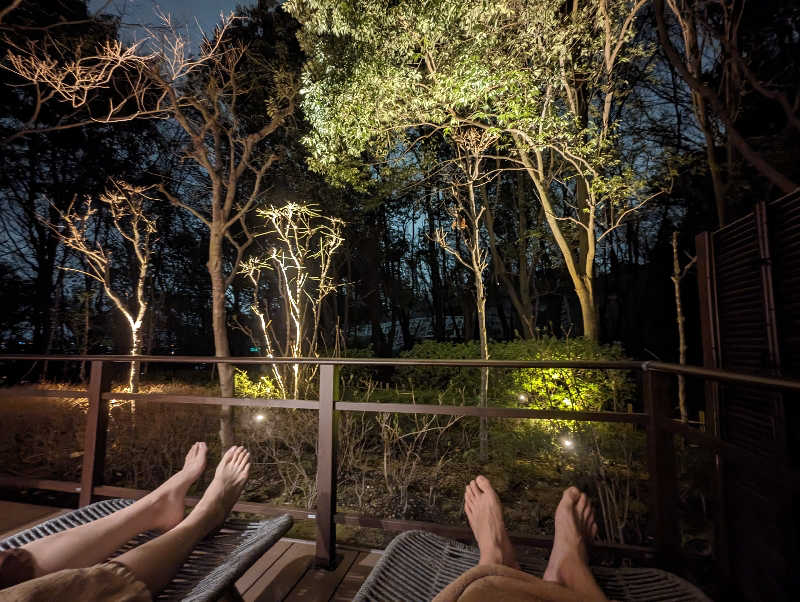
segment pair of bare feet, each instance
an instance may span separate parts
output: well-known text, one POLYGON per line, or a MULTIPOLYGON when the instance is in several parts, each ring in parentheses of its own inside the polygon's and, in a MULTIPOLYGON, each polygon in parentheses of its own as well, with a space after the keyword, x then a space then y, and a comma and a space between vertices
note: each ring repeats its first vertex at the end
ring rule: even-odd
POLYGON ((117 563, 125 565, 151 593, 160 591, 169 582, 196 544, 204 537, 222 524, 239 497, 249 473, 250 457, 246 449, 236 446, 227 450, 218 464, 212 481, 199 501, 185 518, 185 497, 189 489, 206 468, 207 445, 199 441, 191 447, 186 456, 183 468, 152 492, 129 506, 89 523, 33 541, 22 547, 27 559, 27 570, 15 582, 44 576, 66 569, 80 569, 101 563, 123 544, 139 533, 151 530, 162 530, 163 534, 127 551, 114 559, 117 563))
MULTIPOLYGON (((597 534, 597 528, 592 507, 586 495, 573 486, 564 491, 555 513, 555 534, 553 546, 543 580, 557 583, 572 590, 588 599, 605 600, 605 596, 597 585, 588 567, 588 546, 597 534)), ((465 510, 471 528, 479 546, 480 554, 479 564, 499 564, 519 569, 515 553, 504 524, 500 500, 488 479, 479 475, 467 485, 465 492, 465 510)))
MULTIPOLYGON (((222 524, 240 495, 249 473, 250 463, 250 454, 244 447, 234 446, 225 452, 216 469, 214 477, 201 499, 190 514, 188 518, 201 519, 213 528, 222 524)), ((207 445, 203 442, 196 442, 187 453, 183 468, 140 501, 150 504, 155 520, 154 527, 163 531, 172 529, 184 520, 185 497, 189 489, 205 470, 207 458, 207 445)))

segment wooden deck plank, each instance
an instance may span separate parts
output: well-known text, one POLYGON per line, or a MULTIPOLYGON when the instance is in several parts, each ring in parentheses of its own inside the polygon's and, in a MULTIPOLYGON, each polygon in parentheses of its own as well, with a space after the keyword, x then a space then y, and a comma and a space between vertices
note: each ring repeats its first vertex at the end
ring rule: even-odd
POLYGON ((359 554, 355 551, 341 550, 336 554, 340 557, 336 568, 332 571, 315 568, 309 569, 303 577, 296 585, 285 599, 286 602, 327 602, 334 594, 337 588, 359 554))
POLYGON ((314 544, 305 544, 293 543, 268 570, 266 570, 242 596, 245 602, 280 602, 290 593, 293 588, 302 578, 313 561, 315 549, 314 544))
POLYGON ((349 602, 353 599, 363 583, 383 554, 375 552, 360 552, 332 597, 330 602, 349 602))
POLYGON ((258 559, 240 578, 236 583, 235 586, 240 595, 244 594, 259 578, 265 572, 292 546, 292 543, 284 540, 279 540, 258 559))
POLYGON ((70 511, 55 507, 26 504, 14 502, 0 501, 0 539, 4 538, 18 532, 36 525, 36 524, 55 517, 70 511))

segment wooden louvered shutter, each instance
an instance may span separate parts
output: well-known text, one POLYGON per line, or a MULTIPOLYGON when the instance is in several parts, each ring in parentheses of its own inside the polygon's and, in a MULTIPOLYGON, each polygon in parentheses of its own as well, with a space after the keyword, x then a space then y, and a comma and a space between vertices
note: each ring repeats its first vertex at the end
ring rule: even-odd
MULTIPOLYGON (((769 204, 759 203, 753 212, 712 234, 698 237, 698 257, 702 304, 704 355, 706 366, 744 373, 775 376, 797 376, 800 346, 800 195, 794 195, 769 204)), ((743 597, 749 599, 787 599, 793 553, 795 529, 791 508, 794 492, 775 467, 789 467, 791 428, 795 403, 788 395, 759 388, 726 385, 706 389, 714 398, 709 414, 714 417, 714 429, 722 439, 763 459, 764 472, 745 470, 730 460, 724 464, 719 477, 723 490, 726 531, 721 539, 727 543, 730 577, 743 597), (792 411, 787 415, 784 408, 791 400, 792 411)))

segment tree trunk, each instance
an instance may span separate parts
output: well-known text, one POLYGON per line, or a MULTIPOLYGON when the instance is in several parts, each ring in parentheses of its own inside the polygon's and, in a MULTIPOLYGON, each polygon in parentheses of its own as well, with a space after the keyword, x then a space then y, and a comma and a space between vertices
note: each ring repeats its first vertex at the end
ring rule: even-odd
MULTIPOLYGON (((130 364, 128 392, 137 394, 140 381, 140 361, 132 361, 130 364)), ((141 340, 139 328, 131 327, 131 347, 130 354, 136 356, 140 354, 141 350, 141 340)), ((134 407, 135 402, 132 402, 132 407, 134 407)))
MULTIPOLYGON (((522 337, 526 339, 535 337, 535 320, 532 314, 528 284, 528 277, 527 238, 525 234, 527 230, 527 217, 522 207, 523 199, 518 198, 519 221, 518 230, 519 234, 517 242, 518 268, 518 278, 519 288, 517 288, 505 266, 505 261, 498 247, 494 226, 494 217, 492 209, 489 205, 488 189, 484 186, 482 190, 485 212, 485 217, 490 249, 495 269, 495 274, 501 278, 522 326, 522 337)), ((498 181, 497 202, 496 207, 501 203, 500 194, 500 185, 498 181)))
POLYGON ((599 322, 596 305, 594 297, 594 279, 592 275, 583 276, 582 281, 580 286, 576 286, 576 293, 578 297, 582 314, 583 332, 584 337, 595 341, 599 340, 599 322))
MULTIPOLYGON (((476 301, 476 314, 481 355, 481 359, 489 360, 488 341, 486 322, 486 292, 483 279, 483 271, 485 264, 482 257, 480 236, 481 214, 478 210, 472 181, 468 189, 473 232, 471 238, 470 250, 476 301)), ((484 463, 488 461, 488 419, 482 415, 480 422, 479 441, 480 439, 479 456, 480 461, 484 463)), ((481 370, 481 384, 479 402, 481 408, 486 408, 488 404, 488 366, 483 366, 481 370)), ((488 211, 483 214, 488 216, 488 211)))
MULTIPOLYGON (((212 325, 215 347, 215 356, 220 357, 230 357, 230 351, 227 327, 225 297, 226 289, 223 271, 223 248, 224 232, 212 230, 210 234, 208 269, 212 286, 212 325)), ((234 441, 233 426, 233 411, 231 406, 223 404, 220 408, 220 428, 219 435, 223 451, 232 446, 234 441)), ((230 398, 234 396, 232 369, 230 364, 219 363, 218 372, 221 398, 230 398)))
POLYGON ((532 275, 535 278, 536 258, 536 252, 532 254, 533 259, 529 267, 528 260, 528 239, 528 205, 526 200, 525 179, 524 174, 518 173, 516 179, 516 186, 517 210, 519 222, 519 239, 517 245, 519 272, 519 284, 521 304, 526 317, 522 321, 528 336, 523 333, 523 338, 533 338, 536 334, 536 314, 531 296, 532 275))
POLYGON ((798 188, 797 184, 790 178, 775 168, 760 152, 753 148, 734 125, 735 116, 730 111, 724 100, 700 78, 692 74, 678 54, 669 37, 664 16, 665 5, 664 0, 655 0, 655 13, 657 29, 661 45, 668 59, 692 91, 698 94, 708 103, 708 107, 725 125, 729 142, 747 162, 757 170, 761 175, 785 194, 789 194, 798 188))
MULTIPOLYGON (((682 305, 680 283, 688 270, 696 262, 696 257, 691 260, 689 264, 682 269, 680 263, 678 249, 678 233, 677 231, 672 234, 673 264, 673 274, 671 279, 673 283, 676 307, 676 316, 679 338, 679 363, 685 366, 687 348, 685 328, 685 318, 682 305)), ((682 422, 688 423, 688 414, 686 404, 686 385, 684 375, 678 375, 678 392, 680 413, 682 422)))
MULTIPOLYGON (((536 165, 518 137, 514 136, 525 169, 533 182, 545 212, 545 217, 552 234, 565 262, 566 267, 574 286, 580 303, 583 323, 583 336, 592 340, 598 340, 599 335, 598 320, 594 296, 594 240, 587 237, 582 237, 577 262, 570 245, 565 236, 554 210, 553 203, 546 183, 539 177, 542 167, 536 165)), ((541 165, 541 160, 537 156, 537 162, 541 165)), ((590 226, 589 233, 593 232, 590 226)))
MULTIPOLYGON (((480 274, 476 274, 476 297, 477 317, 480 343, 481 359, 485 360, 489 360, 488 343, 485 309, 486 301, 482 279, 480 274)), ((484 415, 480 419, 480 431, 479 435, 480 443, 479 455, 480 461, 484 463, 488 461, 488 420, 484 415)), ((485 366, 481 368, 481 384, 479 402, 481 408, 486 408, 488 405, 488 388, 489 368, 485 366)))
MULTIPOLYGON (((92 294, 91 290, 90 277, 84 277, 85 284, 83 320, 83 331, 80 351, 81 355, 88 355, 89 349, 89 343, 91 320, 91 314, 90 314, 92 294)), ((87 383, 87 375, 86 371, 87 361, 82 361, 80 365, 80 371, 79 378, 82 383, 87 383)))

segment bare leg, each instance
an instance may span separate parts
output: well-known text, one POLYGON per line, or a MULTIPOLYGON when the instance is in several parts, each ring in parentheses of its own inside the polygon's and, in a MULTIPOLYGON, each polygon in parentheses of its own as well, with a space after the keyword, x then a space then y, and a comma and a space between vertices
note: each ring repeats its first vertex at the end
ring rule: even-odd
POLYGON ((581 599, 603 601, 608 600, 597 584, 589 568, 587 545, 597 534, 597 527, 591 505, 586 495, 574 487, 569 487, 564 493, 555 513, 555 535, 553 547, 543 579, 561 584, 579 595, 581 599))
POLYGON ((519 569, 514 551, 504 525, 500 500, 487 478, 480 475, 467 485, 465 492, 465 510, 471 528, 478 544, 480 552, 480 559, 479 564, 502 564, 512 568, 519 569))
POLYGON ((138 534, 151 529, 169 530, 182 520, 184 513, 184 498, 189 488, 205 470, 207 448, 205 443, 199 442, 193 445, 187 454, 183 468, 155 490, 130 506, 95 521, 34 541, 22 547, 32 556, 35 578, 63 569, 88 567, 103 561, 122 545, 138 534))
POLYGON ((182 522, 166 533, 127 552, 114 560, 129 568, 147 587, 151 593, 155 594, 167 585, 196 544, 205 536, 223 523, 241 493, 249 471, 249 453, 242 447, 232 447, 226 452, 216 470, 214 478, 198 504, 182 522))

